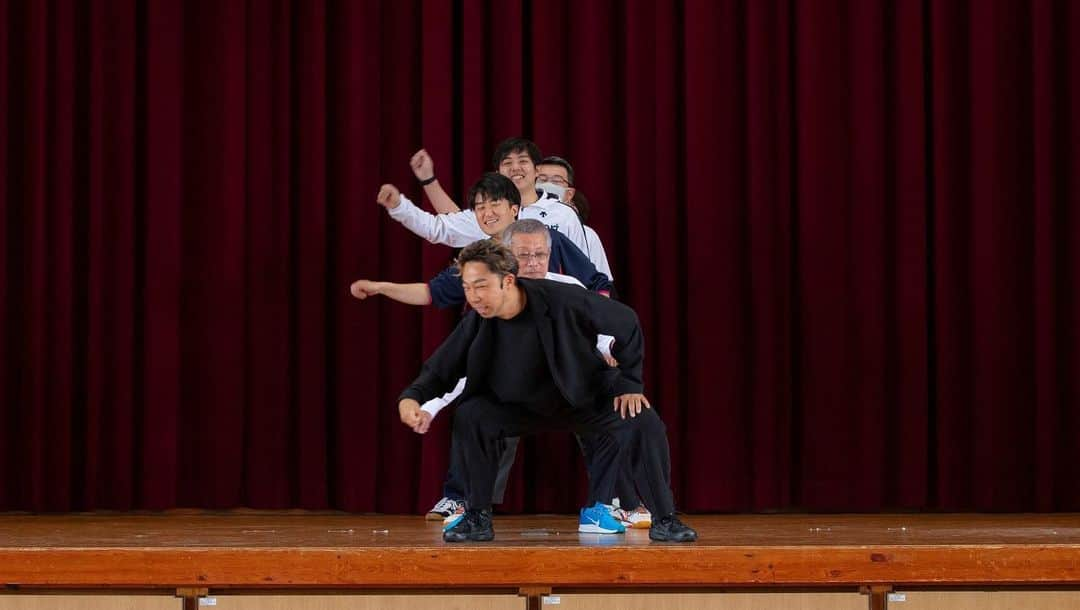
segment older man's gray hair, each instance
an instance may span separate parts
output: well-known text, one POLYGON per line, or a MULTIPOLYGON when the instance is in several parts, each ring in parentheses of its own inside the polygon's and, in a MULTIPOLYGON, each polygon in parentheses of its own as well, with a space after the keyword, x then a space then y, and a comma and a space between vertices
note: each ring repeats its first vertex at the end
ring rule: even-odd
POLYGON ((549 251, 552 244, 551 234, 548 227, 538 220, 534 219, 522 219, 514 222, 505 229, 502 238, 503 242, 509 246, 512 236, 516 234, 544 234, 549 251))

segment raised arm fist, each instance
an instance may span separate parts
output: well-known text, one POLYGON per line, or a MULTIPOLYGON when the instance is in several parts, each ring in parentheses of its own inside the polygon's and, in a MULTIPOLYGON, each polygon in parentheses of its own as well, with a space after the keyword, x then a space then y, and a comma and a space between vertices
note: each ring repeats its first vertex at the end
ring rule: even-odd
POLYGON ((362 279, 353 282, 350 289, 353 296, 358 299, 363 300, 370 296, 376 295, 380 293, 379 288, 379 282, 362 279))
POLYGON ((434 176, 433 160, 424 148, 414 154, 410 160, 410 165, 417 179, 421 181, 425 181, 434 176))
POLYGON ((400 203, 400 192, 393 184, 384 184, 381 187, 377 196, 377 203, 389 210, 397 207, 400 203))

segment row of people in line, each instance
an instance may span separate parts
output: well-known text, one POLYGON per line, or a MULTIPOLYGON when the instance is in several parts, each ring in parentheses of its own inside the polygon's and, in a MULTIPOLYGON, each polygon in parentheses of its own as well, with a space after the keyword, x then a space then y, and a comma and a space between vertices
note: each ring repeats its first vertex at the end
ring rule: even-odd
POLYGON ((421 435, 428 430, 432 419, 446 406, 456 404, 451 462, 442 498, 428 514, 428 519, 444 519, 445 540, 487 540, 494 536, 490 516, 491 504, 501 502, 517 445, 518 433, 554 427, 574 429, 586 460, 590 484, 590 500, 579 514, 579 532, 617 534, 629 527, 648 527, 652 539, 683 541, 696 539, 696 533, 676 517, 671 499, 667 444, 663 426, 640 391, 640 330, 632 310, 608 297, 614 293, 611 271, 600 239, 569 204, 577 197, 571 164, 560 157, 542 158, 536 144, 516 137, 500 144, 492 160, 497 172, 485 174, 468 192, 471 209, 461 210, 435 179, 433 159, 422 149, 409 162, 437 213, 424 212, 392 185, 383 185, 376 199, 394 219, 430 242, 465 248, 454 265, 425 283, 397 283, 362 279, 352 283, 351 294, 360 299, 379 294, 410 305, 471 306, 456 330, 426 363, 420 377, 403 393, 399 405, 401 420, 421 435), (576 371, 593 374, 567 380, 557 362, 584 355, 581 350, 559 351, 579 343, 584 335, 590 337, 589 363, 579 362, 576 371), (462 374, 448 379, 440 367, 481 372, 478 379, 462 374), (628 333, 634 346, 620 343, 618 335, 601 330, 606 327, 628 333), (565 289, 587 300, 564 303, 565 289), (546 304, 557 303, 562 311, 556 321, 546 304), (597 409, 596 400, 611 400, 612 410, 597 409), (585 394, 567 388, 567 381, 581 385, 585 394), (593 316, 585 324, 582 312, 593 316), (650 509, 661 517, 654 521, 650 509))

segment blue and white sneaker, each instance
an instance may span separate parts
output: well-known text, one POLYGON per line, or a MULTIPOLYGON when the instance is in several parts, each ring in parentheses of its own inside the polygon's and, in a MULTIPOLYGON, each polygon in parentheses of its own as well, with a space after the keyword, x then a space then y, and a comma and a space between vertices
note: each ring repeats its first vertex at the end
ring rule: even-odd
POLYGON ((457 506, 454 512, 444 518, 443 523, 443 531, 447 531, 456 525, 458 521, 460 521, 464 515, 465 511, 465 505, 462 503, 457 506))
POLYGON ((579 525, 579 533, 604 534, 625 533, 625 528, 617 519, 613 518, 607 507, 601 503, 598 502, 591 507, 582 508, 580 512, 579 525))

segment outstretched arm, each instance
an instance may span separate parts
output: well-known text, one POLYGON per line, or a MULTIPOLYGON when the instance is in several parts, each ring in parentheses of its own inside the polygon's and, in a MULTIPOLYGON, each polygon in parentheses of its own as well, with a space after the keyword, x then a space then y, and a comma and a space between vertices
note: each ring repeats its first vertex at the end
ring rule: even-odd
POLYGON ((434 209, 439 213, 448 213, 459 212, 460 208, 443 188, 434 175, 433 160, 424 148, 413 155, 410 161, 410 165, 416 177, 423 185, 425 194, 431 202, 434 209))
POLYGON ((431 295, 427 284, 423 283, 402 284, 361 279, 353 282, 350 289, 353 296, 358 299, 363 300, 371 296, 380 294, 399 302, 411 305, 427 305, 431 303, 431 295))
POLYGON ((463 247, 473 242, 487 237, 480 228, 472 211, 468 210, 447 214, 432 214, 421 209, 414 204, 393 185, 387 184, 381 187, 376 201, 388 210, 390 217, 402 224, 411 231, 432 243, 447 245, 453 247, 463 247))

